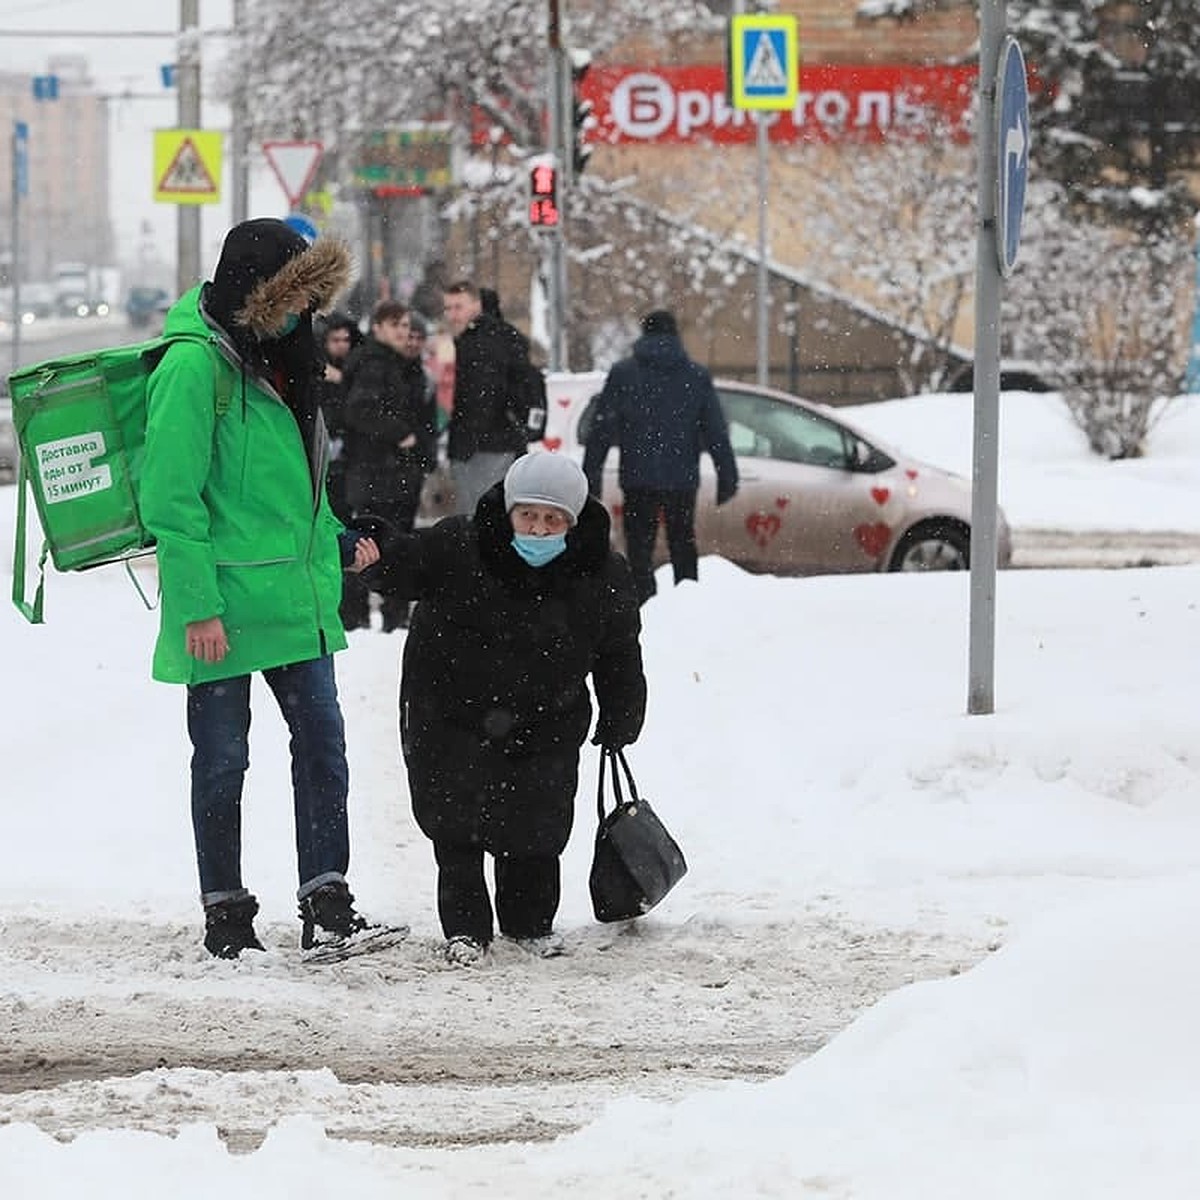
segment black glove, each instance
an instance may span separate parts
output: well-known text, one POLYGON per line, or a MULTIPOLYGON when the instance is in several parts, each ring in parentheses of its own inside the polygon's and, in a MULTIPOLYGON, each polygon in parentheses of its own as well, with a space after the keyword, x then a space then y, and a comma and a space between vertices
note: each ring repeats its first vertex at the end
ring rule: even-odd
POLYGON ((717 506, 721 506, 730 500, 736 495, 738 488, 737 482, 724 479, 718 478, 716 496, 716 502, 717 506))
POLYGON ((597 725, 594 735, 591 740, 591 744, 599 746, 606 750, 619 751, 628 743, 626 739, 616 735, 602 722, 597 725))
POLYGON ((394 523, 386 518, 367 512, 355 514, 352 521, 352 527, 346 530, 346 534, 353 534, 356 541, 359 537, 370 537, 374 539, 381 550, 398 535, 398 530, 394 523))

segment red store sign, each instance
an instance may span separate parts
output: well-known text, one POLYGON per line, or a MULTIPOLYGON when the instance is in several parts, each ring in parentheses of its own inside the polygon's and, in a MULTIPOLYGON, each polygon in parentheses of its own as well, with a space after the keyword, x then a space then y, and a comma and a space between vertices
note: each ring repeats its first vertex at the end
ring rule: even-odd
MULTIPOLYGON (((967 141, 977 75, 976 67, 801 65, 799 100, 791 112, 766 113, 771 142, 834 141, 861 138, 878 141, 887 136, 923 136, 934 130, 947 132, 957 140, 967 141)), ((727 143, 753 142, 756 125, 750 113, 732 108, 726 92, 726 70, 721 65, 672 68, 596 65, 581 84, 582 95, 593 102, 597 124, 590 140, 624 145, 704 142, 727 143)))

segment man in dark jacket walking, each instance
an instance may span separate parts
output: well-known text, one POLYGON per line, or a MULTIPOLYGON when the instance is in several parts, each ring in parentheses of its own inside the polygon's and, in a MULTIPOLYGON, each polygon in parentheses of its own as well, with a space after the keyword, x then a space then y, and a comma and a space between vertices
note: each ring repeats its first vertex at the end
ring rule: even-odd
POLYGON ((533 401, 530 394, 535 372, 529 361, 529 341, 505 320, 483 310, 479 289, 467 280, 450 283, 444 293, 444 316, 455 343, 455 378, 453 408, 450 419, 447 451, 456 495, 455 514, 472 515, 479 497, 503 476, 517 456, 524 453, 530 440, 529 415, 533 401))
MULTIPOLYGON (((423 364, 409 353, 411 313, 402 303, 385 299, 376 306, 372 316, 369 338, 350 360, 344 373, 349 384, 344 415, 346 430, 346 496, 359 528, 368 528, 367 518, 375 518, 388 533, 407 533, 413 529, 424 479, 433 465, 430 452, 434 441, 433 417, 423 364)), ((341 615, 346 629, 369 626, 369 595, 358 577, 346 580, 341 615)), ((381 607, 385 633, 407 624, 407 602, 385 599, 381 607)))
POLYGON ((609 547, 609 515, 590 497, 579 465, 562 454, 539 452, 524 456, 481 498, 473 518, 453 517, 384 546, 380 586, 418 598, 404 652, 400 724, 414 817, 432 844, 438 869, 437 906, 451 962, 478 961, 493 938, 494 920, 484 875, 484 853, 495 856, 495 919, 501 933, 544 955, 562 951, 551 927, 560 899, 560 859, 573 823, 579 753, 592 721, 589 675, 599 708, 593 741, 610 748, 632 744, 641 732, 646 702, 637 601, 627 563, 609 547))
POLYGON ((725 419, 709 372, 690 359, 683 347, 673 313, 661 310, 649 313, 642 321, 642 336, 635 342, 632 355, 612 366, 597 403, 596 414, 585 446, 584 469, 592 495, 600 496, 602 470, 610 447, 620 448, 619 480, 623 496, 623 521, 627 554, 641 603, 657 591, 651 563, 660 515, 665 519, 669 552, 675 581, 698 579, 695 513, 701 451, 708 451, 717 472, 716 504, 723 504, 737 494, 738 472, 725 419))

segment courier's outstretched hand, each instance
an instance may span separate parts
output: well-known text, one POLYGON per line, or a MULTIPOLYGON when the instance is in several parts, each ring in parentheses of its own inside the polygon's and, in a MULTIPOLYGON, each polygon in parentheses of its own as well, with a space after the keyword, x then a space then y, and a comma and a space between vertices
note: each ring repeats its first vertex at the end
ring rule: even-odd
POLYGON ((358 540, 354 548, 354 560, 346 569, 351 573, 357 574, 378 562, 380 558, 380 552, 377 544, 373 538, 365 537, 358 540))

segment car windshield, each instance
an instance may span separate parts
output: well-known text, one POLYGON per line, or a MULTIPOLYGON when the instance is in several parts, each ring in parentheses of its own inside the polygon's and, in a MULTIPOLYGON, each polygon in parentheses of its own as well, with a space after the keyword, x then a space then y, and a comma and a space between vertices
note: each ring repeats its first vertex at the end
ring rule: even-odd
POLYGON ((851 465, 851 440, 842 428, 802 408, 768 396, 722 389, 719 397, 729 426, 730 438, 735 454, 744 457, 772 458, 783 461, 846 469, 851 465))

